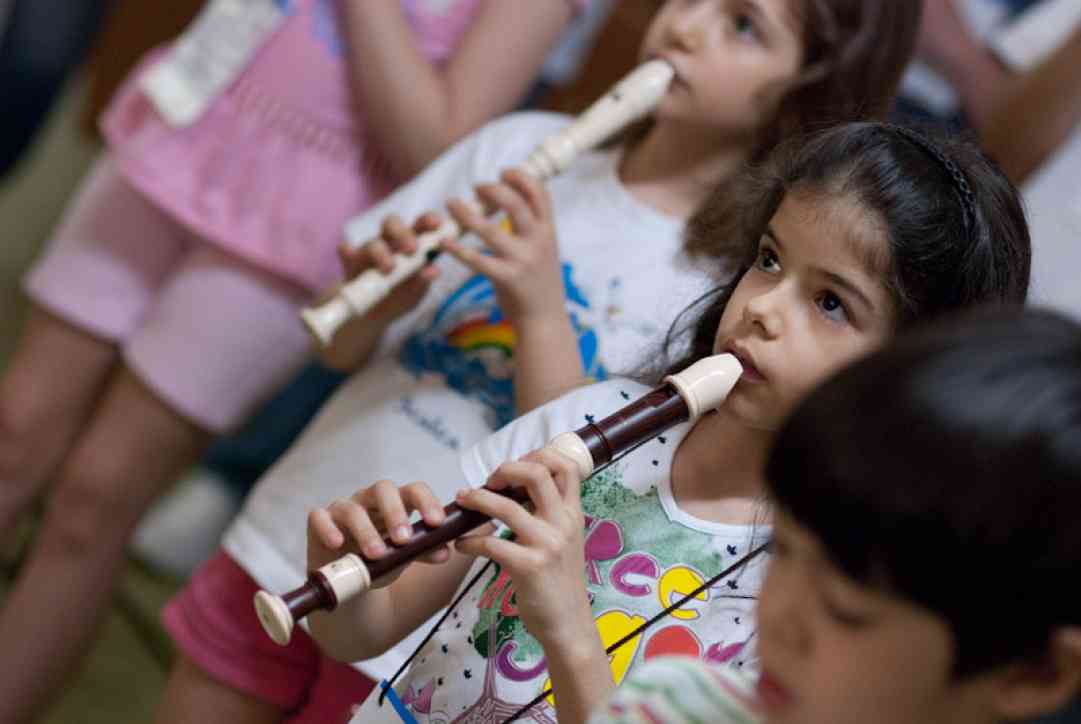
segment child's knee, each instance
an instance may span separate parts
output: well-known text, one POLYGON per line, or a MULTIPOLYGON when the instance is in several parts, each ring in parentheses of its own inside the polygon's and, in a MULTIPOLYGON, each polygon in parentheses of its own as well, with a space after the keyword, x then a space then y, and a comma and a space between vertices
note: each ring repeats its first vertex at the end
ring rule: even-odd
POLYGON ((57 479, 49 501, 46 519, 45 540, 65 554, 83 555, 109 544, 119 545, 129 537, 141 511, 135 501, 140 497, 133 491, 127 490, 125 484, 127 476, 108 461, 104 454, 75 453, 65 464, 57 479))
POLYGON ((5 486, 25 480, 34 461, 34 447, 35 427, 32 410, 8 384, 0 384, 0 478, 5 486))
POLYGON ((58 418, 56 405, 51 403, 49 396, 56 393, 47 386, 25 375, 8 374, 0 378, 0 479, 6 483, 37 478, 47 473, 57 463, 56 456, 63 450, 63 441, 77 422, 58 418))

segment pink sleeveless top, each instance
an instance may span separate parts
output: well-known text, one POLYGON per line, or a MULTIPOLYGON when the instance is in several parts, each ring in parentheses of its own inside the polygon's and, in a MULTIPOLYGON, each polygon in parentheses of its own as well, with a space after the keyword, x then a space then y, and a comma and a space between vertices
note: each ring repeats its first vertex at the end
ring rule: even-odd
MULTIPOLYGON (((168 51, 161 49, 150 54, 125 84, 102 119, 103 132, 127 179, 151 200, 201 236, 251 262, 315 291, 326 287, 340 275, 335 251, 342 238, 342 224, 377 201, 397 184, 364 124, 364 113, 351 92, 344 43, 338 29, 336 0, 278 0, 287 16, 283 25, 260 49, 239 78, 190 126, 177 129, 165 123, 139 86, 138 78, 168 51)), ((475 16, 481 0, 401 0, 425 56, 439 63, 448 59, 475 16)))

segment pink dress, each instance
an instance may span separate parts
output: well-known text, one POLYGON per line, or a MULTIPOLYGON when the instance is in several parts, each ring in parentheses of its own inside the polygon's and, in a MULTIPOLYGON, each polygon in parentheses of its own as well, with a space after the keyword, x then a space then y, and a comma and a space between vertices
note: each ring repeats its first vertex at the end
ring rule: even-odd
MULTIPOLYGON (((165 123, 139 85, 139 77, 167 51, 153 52, 124 86, 104 116, 102 127, 120 170, 136 189, 200 236, 262 268, 317 292, 338 276, 337 250, 344 222, 382 197, 397 184, 368 134, 362 106, 351 95, 344 41, 338 33, 337 0, 278 0, 288 17, 239 77, 192 126, 177 129, 165 123)), ((476 13, 481 0, 401 0, 423 52, 436 63, 447 60, 476 13)))

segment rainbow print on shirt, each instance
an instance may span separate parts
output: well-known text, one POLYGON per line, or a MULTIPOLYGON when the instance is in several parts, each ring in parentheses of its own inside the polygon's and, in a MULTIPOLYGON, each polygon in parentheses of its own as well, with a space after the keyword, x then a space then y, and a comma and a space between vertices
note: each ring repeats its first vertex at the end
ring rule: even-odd
POLYGON ((451 332, 448 338, 448 344, 464 353, 476 352, 483 349, 498 351, 509 359, 513 356, 516 338, 513 327, 505 320, 492 322, 485 320, 479 320, 472 322, 467 322, 451 332))
MULTIPOLYGON (((482 402, 487 409, 490 428, 495 429, 514 419, 513 361, 516 338, 514 330, 499 308, 494 288, 485 276, 475 275, 468 280, 439 307, 431 324, 427 329, 410 337, 403 346, 399 359, 405 368, 416 375, 435 373, 443 377, 449 387, 468 397, 482 402)), ((595 330, 583 321, 592 311, 584 293, 574 284, 572 267, 564 262, 562 266, 566 306, 578 338, 579 350, 585 371, 592 380, 601 381, 609 377, 600 360, 598 337, 595 330)))

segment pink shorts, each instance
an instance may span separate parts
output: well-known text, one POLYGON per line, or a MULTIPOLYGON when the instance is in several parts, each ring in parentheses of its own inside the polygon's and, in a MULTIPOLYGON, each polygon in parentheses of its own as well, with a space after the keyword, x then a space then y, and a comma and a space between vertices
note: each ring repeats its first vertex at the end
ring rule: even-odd
POLYGON ((33 302, 70 323, 120 346, 125 362, 142 381, 182 415, 210 431, 220 433, 236 427, 299 368, 310 353, 308 337, 296 313, 308 294, 299 286, 249 264, 209 242, 202 241, 134 190, 118 172, 115 162, 107 156, 96 165, 68 210, 49 246, 24 279, 25 290, 33 302))
POLYGON ((225 552, 220 552, 195 572, 189 583, 164 609, 163 622, 184 655, 214 679, 254 698, 278 707, 287 714, 289 724, 330 724, 347 722, 354 708, 366 699, 375 683, 356 670, 323 655, 308 634, 298 627, 288 647, 280 647, 273 643, 262 629, 255 614, 252 601, 259 586, 225 552))

